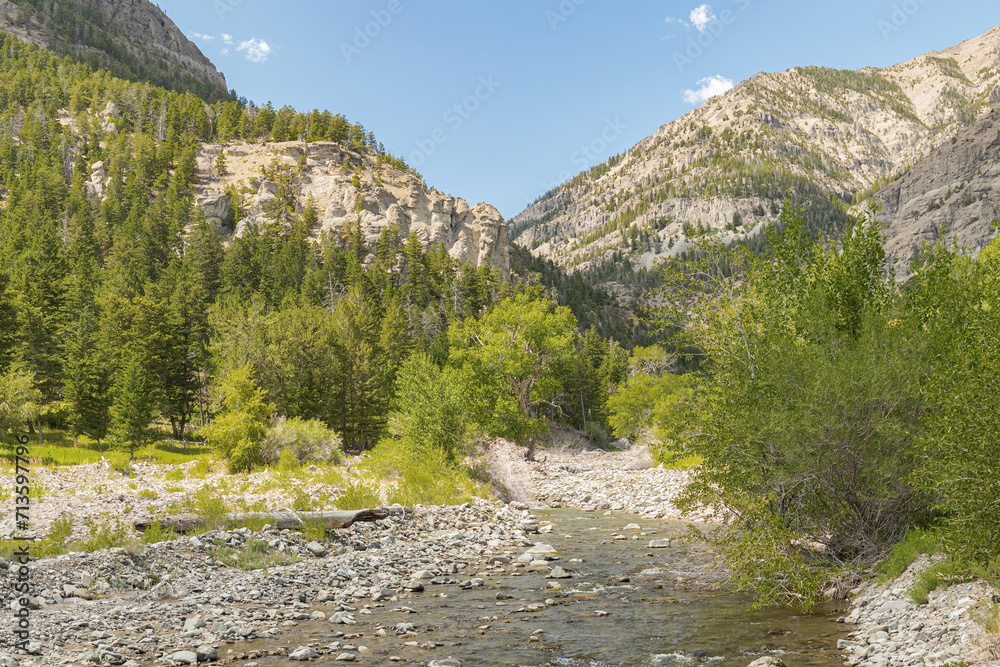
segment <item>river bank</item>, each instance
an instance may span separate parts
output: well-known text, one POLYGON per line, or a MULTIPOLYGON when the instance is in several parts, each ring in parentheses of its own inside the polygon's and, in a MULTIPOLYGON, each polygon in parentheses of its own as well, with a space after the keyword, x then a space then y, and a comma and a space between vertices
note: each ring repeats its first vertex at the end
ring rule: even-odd
MULTIPOLYGON (((481 500, 458 507, 396 507, 386 519, 333 532, 325 538, 269 528, 214 531, 198 537, 44 558, 28 564, 35 587, 29 603, 32 642, 29 656, 0 648, 0 667, 70 665, 273 664, 313 656, 321 660, 451 665, 448 650, 459 645, 443 625, 427 622, 433 608, 450 606, 449 596, 482 603, 483 617, 462 630, 472 636, 490 634, 496 610, 508 615, 500 623, 525 621, 521 616, 568 603, 558 591, 561 578, 580 576, 572 554, 557 555, 566 529, 521 505, 481 500), (512 609, 495 610, 512 575, 540 578, 512 609), (540 543, 553 543, 554 552, 529 553, 540 543)), ((553 507, 577 508, 611 521, 601 545, 637 544, 635 557, 662 559, 658 567, 633 570, 654 591, 667 583, 678 590, 717 590, 720 582, 704 558, 668 564, 655 540, 670 541, 661 526, 709 522, 715 517, 706 509, 684 517, 674 504, 691 473, 653 467, 643 449, 614 453, 566 450, 544 452, 528 471, 534 500, 553 507), (644 528, 618 517, 631 512, 644 528)), ((874 667, 940 665, 964 659, 969 666, 991 664, 981 647, 987 637, 972 619, 991 593, 979 584, 965 584, 931 594, 930 604, 918 607, 905 596, 920 561, 898 581, 883 587, 864 585, 845 618, 853 638, 823 640, 854 664, 874 667)), ((31 516, 43 534, 59 516, 74 516, 74 537, 85 538, 88 526, 115 517, 125 525, 145 514, 161 514, 209 484, 231 504, 242 498, 281 507, 292 492, 322 496, 322 480, 280 484, 266 476, 232 485, 224 479, 195 476, 189 468, 138 465, 131 479, 97 464, 35 473, 45 489, 31 516)), ((0 593, 4 609, 18 608, 10 586, 18 565, 0 562, 9 578, 0 593)), ((12 627, 0 625, 0 646, 13 646, 12 627)), ((784 645, 775 644, 768 654, 780 656, 784 645)), ((618 566, 627 580, 630 566, 618 566)), ((530 633, 516 641, 529 643, 530 633)))

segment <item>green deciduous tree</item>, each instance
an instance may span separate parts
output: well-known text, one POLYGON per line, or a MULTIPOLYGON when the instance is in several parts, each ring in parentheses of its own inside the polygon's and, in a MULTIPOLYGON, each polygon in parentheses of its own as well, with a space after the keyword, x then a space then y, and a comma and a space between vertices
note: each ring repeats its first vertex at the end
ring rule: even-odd
POLYGON ((873 564, 916 523, 928 519, 928 498, 907 481, 917 464, 913 442, 926 405, 918 385, 926 369, 923 338, 919 329, 901 318, 892 278, 886 274, 879 224, 873 215, 862 215, 839 242, 822 243, 809 240, 801 215, 785 206, 781 231, 769 230, 770 254, 757 258, 706 247, 694 270, 670 276, 676 294, 693 296, 677 305, 684 318, 684 342, 702 352, 701 392, 662 417, 663 436, 705 460, 699 475, 687 491, 687 502, 717 502, 730 509, 733 526, 722 538, 722 553, 734 571, 735 583, 758 594, 758 602, 787 602, 808 606, 815 592, 807 567, 811 559, 838 565, 873 564), (823 543, 823 554, 804 558, 801 543, 823 543))
POLYGON ((480 320, 471 320, 453 325, 450 335, 453 365, 467 369, 482 389, 495 389, 486 414, 480 416, 483 425, 496 434, 510 437, 528 448, 528 458, 533 458, 537 435, 548 431, 542 407, 555 407, 563 392, 563 379, 560 373, 568 362, 574 348, 576 320, 568 308, 525 294, 501 301, 480 320))

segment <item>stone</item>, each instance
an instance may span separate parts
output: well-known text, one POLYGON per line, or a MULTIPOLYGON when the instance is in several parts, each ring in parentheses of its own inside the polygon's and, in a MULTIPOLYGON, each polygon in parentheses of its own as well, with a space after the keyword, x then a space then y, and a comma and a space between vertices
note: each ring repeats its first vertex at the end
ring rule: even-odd
POLYGON ((414 592, 420 592, 425 590, 424 586, 421 582, 417 581, 409 580, 411 581, 405 581, 401 586, 402 589, 414 592))
POLYGON ((174 664, 197 664, 198 660, 197 655, 195 652, 187 650, 184 650, 169 654, 166 658, 174 664))
POLYGON ((313 555, 319 557, 323 556, 327 553, 327 549, 321 544, 315 541, 310 541, 306 546, 306 550, 313 555))
POLYGON ((183 628, 185 632, 189 632, 203 628, 207 625, 205 621, 200 615, 196 615, 184 621, 183 628))
POLYGON ((206 662, 218 660, 218 651, 216 647, 207 644, 198 647, 196 653, 198 662, 206 662))
POLYGON ((335 659, 336 661, 351 662, 356 660, 355 654, 347 652, 345 652, 338 655, 335 659))
POLYGON ((749 663, 747 667, 786 667, 785 663, 778 658, 773 656, 766 656, 757 659, 749 663))
POLYGON ((434 578, 436 576, 430 571, 425 569, 418 571, 412 575, 411 580, 429 580, 434 578))
POLYGON ((288 655, 289 660, 296 661, 307 661, 319 657, 319 653, 311 647, 307 646, 300 646, 288 655))
POLYGON ((630 523, 623 528, 623 530, 640 530, 641 528, 638 524, 634 523, 630 523))
POLYGON ((566 579, 571 578, 571 575, 567 572, 560 566, 555 566, 546 576, 546 578, 551 579, 566 579))
POLYGON ((849 648, 860 646, 858 642, 842 639, 837 639, 837 649, 840 650, 851 649, 849 648))
POLYGON ((654 539, 650 541, 648 547, 656 549, 659 548, 666 548, 670 546, 670 539, 654 539))
POLYGON ((345 611, 337 611, 330 618, 330 623, 335 624, 339 624, 352 625, 356 623, 354 616, 345 611))
POLYGON ((462 667, 462 663, 450 657, 446 659, 434 660, 427 663, 427 667, 462 667))

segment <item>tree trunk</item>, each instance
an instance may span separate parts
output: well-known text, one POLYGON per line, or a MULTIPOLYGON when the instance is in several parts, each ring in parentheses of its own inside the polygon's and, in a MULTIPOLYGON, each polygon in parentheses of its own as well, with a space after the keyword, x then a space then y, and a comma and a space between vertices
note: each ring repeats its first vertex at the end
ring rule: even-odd
MULTIPOLYGON (((388 509, 364 509, 351 511, 305 512, 279 511, 268 513, 238 513, 227 515, 228 523, 243 523, 249 521, 263 521, 282 529, 291 529, 300 527, 307 522, 317 522, 328 530, 349 527, 357 522, 373 522, 388 517, 390 513, 388 509)), ((192 514, 170 515, 159 519, 141 519, 134 522, 134 527, 142 533, 157 522, 162 528, 172 528, 177 534, 205 528, 205 521, 198 516, 192 514)))

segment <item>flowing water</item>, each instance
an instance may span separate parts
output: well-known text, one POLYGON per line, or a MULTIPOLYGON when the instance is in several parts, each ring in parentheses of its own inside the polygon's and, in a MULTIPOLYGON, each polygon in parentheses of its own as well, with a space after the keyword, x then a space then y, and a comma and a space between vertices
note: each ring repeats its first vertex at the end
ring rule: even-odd
MULTIPOLYGON (((786 610, 746 611, 748 598, 721 591, 710 583, 720 577, 708 546, 699 543, 675 544, 665 549, 649 549, 649 540, 681 536, 687 527, 683 522, 649 521, 618 513, 610 515, 566 509, 534 510, 541 524, 553 522, 553 531, 537 539, 558 549, 559 564, 574 576, 560 581, 561 590, 552 590, 542 571, 489 577, 485 588, 461 590, 454 584, 428 585, 426 591, 374 610, 373 615, 355 615, 359 624, 348 626, 309 621, 287 629, 280 642, 291 649, 310 643, 318 649, 336 640, 352 646, 323 656, 316 662, 332 664, 339 652, 362 645, 374 652, 357 656, 360 664, 389 664, 388 656, 398 656, 405 663, 418 664, 451 656, 465 665, 583 666, 616 665, 683 665, 687 667, 743 667, 762 655, 777 655, 790 667, 832 667, 842 665, 835 641, 846 636, 846 626, 836 623, 837 610, 829 605, 810 617, 786 610), (398 623, 414 623, 417 636, 398 637, 391 631, 398 623), (434 650, 405 644, 406 640, 424 644, 430 640, 443 644, 434 650), (640 524, 640 530, 622 530, 629 522, 640 524), (380 626, 388 629, 387 637, 374 636, 380 626), (613 540, 617 533, 630 539, 613 540), (337 630, 348 636, 334 637, 337 630)), ((287 664, 287 658, 257 658, 259 666, 287 664)), ((273 649, 274 641, 254 643, 250 648, 273 649)))

